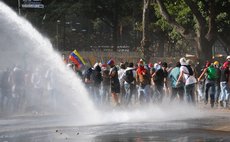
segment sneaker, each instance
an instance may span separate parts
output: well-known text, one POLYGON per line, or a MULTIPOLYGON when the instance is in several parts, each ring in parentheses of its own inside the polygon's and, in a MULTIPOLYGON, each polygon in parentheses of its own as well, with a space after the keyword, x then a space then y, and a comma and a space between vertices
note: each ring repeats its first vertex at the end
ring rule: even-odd
POLYGON ((214 106, 214 101, 209 102, 211 103, 211 108, 215 107, 214 106))

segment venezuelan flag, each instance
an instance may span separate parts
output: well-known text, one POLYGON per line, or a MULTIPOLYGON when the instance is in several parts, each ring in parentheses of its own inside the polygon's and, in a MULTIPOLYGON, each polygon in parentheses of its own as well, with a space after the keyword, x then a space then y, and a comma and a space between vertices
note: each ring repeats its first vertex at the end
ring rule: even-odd
POLYGON ((78 50, 74 50, 73 53, 79 58, 81 63, 84 65, 86 64, 84 60, 81 56, 77 51, 78 50))
POLYGON ((74 56, 72 53, 69 55, 69 60, 73 62, 73 63, 79 67, 80 65, 81 67, 81 65, 77 58, 75 57, 74 56))
POLYGON ((85 65, 85 62, 78 52, 75 50, 69 55, 69 60, 73 62, 73 63, 79 67, 82 67, 80 66, 85 65))

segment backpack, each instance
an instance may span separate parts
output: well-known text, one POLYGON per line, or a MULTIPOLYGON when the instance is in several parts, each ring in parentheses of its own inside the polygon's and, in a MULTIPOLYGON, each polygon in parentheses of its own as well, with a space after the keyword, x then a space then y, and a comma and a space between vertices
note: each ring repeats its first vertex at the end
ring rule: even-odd
POLYGON ((154 81, 154 83, 159 84, 163 84, 164 80, 164 76, 165 76, 163 69, 160 69, 156 71, 156 74, 153 79, 154 81))
POLYGON ((91 80, 91 76, 93 73, 93 72, 92 68, 90 68, 86 70, 83 74, 83 80, 88 79, 86 80, 91 80))
POLYGON ((97 71, 93 71, 93 75, 92 73, 93 77, 94 84, 100 84, 102 81, 102 74, 101 73, 97 71))
POLYGON ((133 73, 133 70, 128 70, 125 72, 125 76, 124 80, 128 83, 130 84, 131 83, 135 80, 133 73))
POLYGON ((188 72, 189 76, 193 76, 194 73, 193 70, 190 65, 182 65, 185 66, 187 68, 189 73, 188 72))
POLYGON ((207 78, 210 80, 216 80, 218 77, 217 71, 216 68, 215 68, 212 66, 208 67, 207 75, 208 74, 207 78))

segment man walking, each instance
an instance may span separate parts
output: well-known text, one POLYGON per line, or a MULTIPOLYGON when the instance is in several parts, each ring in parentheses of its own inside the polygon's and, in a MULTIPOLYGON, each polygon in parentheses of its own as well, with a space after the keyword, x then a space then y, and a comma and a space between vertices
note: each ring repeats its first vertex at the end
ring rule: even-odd
POLYGON ((112 96, 113 100, 115 104, 115 106, 119 106, 120 105, 117 93, 120 93, 120 83, 118 77, 118 70, 116 66, 115 67, 115 63, 114 60, 110 59, 112 60, 109 60, 107 64, 110 66, 110 74, 109 72, 110 80, 110 84, 112 96))

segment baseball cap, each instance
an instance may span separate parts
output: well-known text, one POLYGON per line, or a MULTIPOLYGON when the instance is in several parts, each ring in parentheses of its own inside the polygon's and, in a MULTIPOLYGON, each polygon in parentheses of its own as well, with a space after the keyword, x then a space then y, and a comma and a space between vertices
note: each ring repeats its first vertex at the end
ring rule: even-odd
POLYGON ((109 65, 110 65, 114 64, 114 60, 110 59, 107 63, 109 65))

